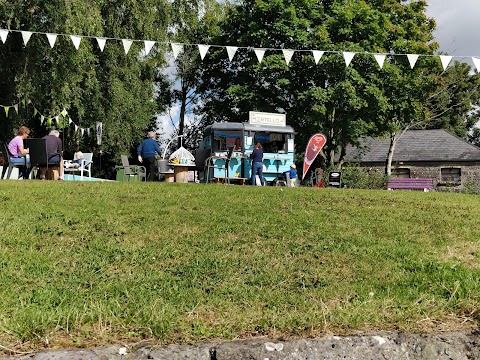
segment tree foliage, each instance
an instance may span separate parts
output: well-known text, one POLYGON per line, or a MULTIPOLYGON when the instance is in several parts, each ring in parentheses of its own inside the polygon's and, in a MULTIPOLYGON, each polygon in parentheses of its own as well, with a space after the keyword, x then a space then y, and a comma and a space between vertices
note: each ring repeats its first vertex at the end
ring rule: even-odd
MULTIPOLYGON (((48 117, 58 115, 65 108, 75 123, 82 128, 94 127, 96 121, 103 121, 103 142, 101 147, 96 146, 94 133, 81 139, 80 149, 84 151, 94 151, 97 158, 103 153, 103 173, 110 176, 121 153, 129 152, 142 138, 146 129, 152 124, 151 120, 157 109, 154 99, 155 93, 153 83, 157 67, 163 63, 162 48, 156 48, 153 54, 147 57, 141 55, 142 42, 134 42, 127 56, 120 40, 108 40, 105 50, 101 52, 94 38, 83 38, 78 51, 67 36, 58 36, 56 45, 51 49, 45 35, 35 34, 25 47, 19 32, 11 32, 5 45, 0 45, 0 70, 2 82, 0 97, 2 103, 16 102, 20 99, 27 99, 33 102, 36 108, 48 117)), ((3 1, 0 7, 3 28, 36 32, 104 37, 119 39, 145 39, 165 41, 168 22, 168 2, 164 0, 145 0, 141 2, 130 0, 75 0, 63 1, 43 0, 3 1)), ((5 140, 11 136, 18 125, 27 123, 34 131, 34 136, 43 136, 50 124, 40 124, 39 117, 34 115, 32 105, 20 109, 19 115, 12 114, 6 119, 1 115, 0 119, 5 140)), ((66 149, 73 150, 82 136, 67 123, 61 122, 66 149)))

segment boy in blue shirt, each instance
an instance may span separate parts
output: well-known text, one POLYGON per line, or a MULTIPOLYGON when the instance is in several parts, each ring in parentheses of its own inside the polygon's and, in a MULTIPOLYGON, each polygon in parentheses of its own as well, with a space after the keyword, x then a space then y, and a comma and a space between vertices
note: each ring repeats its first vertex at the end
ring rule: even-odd
POLYGON ((290 187, 295 187, 297 176, 296 166, 297 165, 293 164, 290 166, 290 170, 284 172, 284 174, 289 174, 290 182, 290 187))

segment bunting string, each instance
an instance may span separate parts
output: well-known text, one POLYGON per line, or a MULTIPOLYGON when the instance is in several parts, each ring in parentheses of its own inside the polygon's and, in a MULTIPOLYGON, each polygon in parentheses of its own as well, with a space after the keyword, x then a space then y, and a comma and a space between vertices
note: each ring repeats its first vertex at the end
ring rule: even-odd
POLYGON ((99 48, 103 52, 106 45, 107 41, 117 41, 122 42, 126 56, 128 54, 132 44, 135 42, 143 42, 145 55, 149 54, 156 44, 170 46, 175 60, 186 46, 190 46, 197 47, 202 61, 207 54, 210 48, 225 48, 230 61, 232 61, 236 53, 240 48, 249 51, 253 50, 260 64, 263 59, 266 51, 273 51, 283 53, 284 59, 288 66, 295 52, 302 53, 311 53, 317 65, 324 54, 339 54, 343 56, 347 68, 350 64, 356 55, 370 55, 374 57, 380 68, 383 68, 385 57, 406 56, 412 69, 413 69, 419 57, 439 57, 444 71, 451 62, 453 58, 470 58, 480 73, 480 56, 437 55, 431 54, 386 53, 377 53, 361 51, 360 52, 308 49, 258 48, 252 46, 242 47, 200 44, 190 44, 170 42, 165 42, 149 40, 125 39, 110 37, 100 37, 89 35, 81 35, 57 33, 47 33, 35 31, 31 31, 7 29, 0 29, 0 38, 4 45, 8 38, 9 33, 17 32, 22 34, 24 44, 26 47, 30 39, 33 34, 46 36, 52 49, 57 42, 57 37, 62 36, 70 38, 73 46, 78 50, 80 46, 82 39, 96 39, 99 48))
POLYGON ((42 125, 46 122, 50 126, 54 121, 58 126, 60 123, 60 116, 68 120, 68 126, 74 124, 75 132, 79 131, 82 137, 83 137, 86 132, 89 136, 91 131, 96 131, 94 126, 86 128, 80 126, 72 120, 70 116, 64 107, 60 114, 52 115, 46 115, 38 110, 34 103, 30 100, 27 101, 23 100, 17 103, 9 105, 0 105, 4 110, 7 118, 11 108, 15 109, 16 114, 18 115, 18 109, 21 104, 25 107, 32 104, 34 112, 34 117, 40 116, 40 124, 42 125))

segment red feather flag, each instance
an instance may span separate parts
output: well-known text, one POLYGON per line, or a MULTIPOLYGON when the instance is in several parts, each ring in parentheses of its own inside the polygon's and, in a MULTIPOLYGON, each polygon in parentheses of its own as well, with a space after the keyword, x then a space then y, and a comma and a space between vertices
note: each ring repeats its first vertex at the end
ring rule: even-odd
POLYGON ((308 170, 315 159, 325 144, 326 142, 326 138, 322 133, 317 133, 312 136, 309 141, 307 145, 304 158, 303 169, 303 173, 302 180, 303 180, 308 170))

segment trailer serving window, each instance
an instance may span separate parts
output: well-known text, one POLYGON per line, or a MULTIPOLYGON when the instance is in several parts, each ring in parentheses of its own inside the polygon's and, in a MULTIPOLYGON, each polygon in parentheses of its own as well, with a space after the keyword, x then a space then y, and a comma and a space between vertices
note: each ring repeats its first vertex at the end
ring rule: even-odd
POLYGON ((284 133, 266 132, 255 132, 254 137, 254 141, 259 141, 262 145, 264 153, 287 153, 287 139, 291 138, 291 134, 284 133))
POLYGON ((213 142, 213 151, 227 151, 232 148, 238 145, 242 148, 242 140, 243 136, 241 131, 214 131, 213 142))

